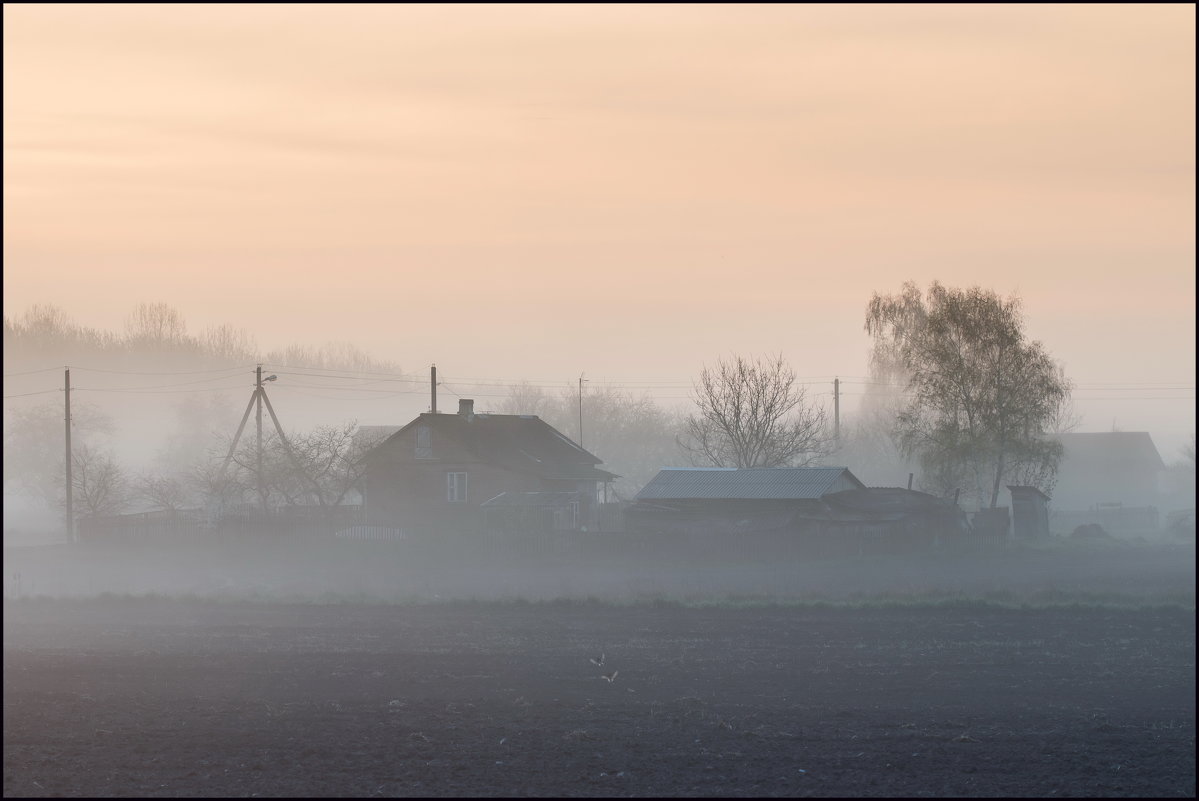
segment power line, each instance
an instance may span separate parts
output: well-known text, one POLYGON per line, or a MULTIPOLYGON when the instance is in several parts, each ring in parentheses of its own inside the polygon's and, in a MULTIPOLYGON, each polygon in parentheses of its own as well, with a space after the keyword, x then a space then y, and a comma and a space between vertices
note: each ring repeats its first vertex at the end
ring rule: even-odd
MULTIPOLYGON (((373 397, 363 397, 331 396, 289 388, 290 391, 298 395, 338 401, 368 401, 389 400, 397 397, 415 394, 415 391, 399 391, 373 397)), ((347 388, 347 391, 353 391, 353 388, 347 388)), ((279 389, 283 389, 282 385, 279 389)))
POLYGON ((308 366, 292 364, 280 364, 263 362, 264 369, 268 368, 273 372, 278 373, 282 370, 287 368, 301 370, 312 370, 329 372, 348 373, 355 373, 361 375, 371 375, 392 376, 401 377, 405 375, 403 372, 389 371, 382 371, 360 370, 349 368, 331 368, 308 366))
MULTIPOLYGON (((424 383, 425 379, 410 377, 377 378, 366 376, 361 377, 350 375, 333 375, 303 372, 297 372, 281 370, 272 370, 275 374, 282 375, 291 375, 346 380, 368 381, 377 383, 387 381, 414 383, 424 383)), ((404 374, 396 374, 401 376, 404 374)))
MULTIPOLYGON (((95 391, 113 391, 117 392, 162 389, 167 389, 198 384, 209 383, 215 381, 223 381, 237 376, 223 376, 173 384, 125 387, 87 388, 95 391)), ((227 387, 233 389, 237 387, 227 387)))
POLYGON ((63 390, 57 389, 44 390, 42 391, 25 393, 10 395, 4 395, 3 398, 5 399, 22 397, 52 393, 61 391, 63 390))
MULTIPOLYGON (((297 369, 275 371, 280 375, 320 378, 329 382, 346 381, 356 382, 358 386, 340 387, 332 383, 312 384, 287 384, 283 386, 341 392, 355 391, 385 394, 394 397, 414 391, 396 392, 386 389, 372 389, 362 384, 400 383, 422 385, 426 379, 402 373, 364 370, 301 367, 297 369)), ((1120 397, 1087 395, 1090 392, 1150 393, 1159 392, 1194 392, 1193 384, 1178 381, 1130 382, 1108 381, 1087 381, 1074 383, 1073 393, 1076 400, 1185 400, 1189 398, 1151 394, 1131 394, 1120 397)), ((82 391, 151 394, 160 389, 178 392, 219 390, 225 387, 182 391, 176 388, 236 377, 237 373, 250 370, 250 366, 232 367, 186 371, 130 371, 83 367, 72 368, 77 370, 122 375, 173 376, 227 373, 198 381, 146 386, 77 388, 82 391)), ((641 378, 605 379, 595 378, 592 383, 595 389, 641 392, 661 400, 687 399, 691 395, 663 394, 663 391, 694 389, 695 383, 675 378, 641 378)), ((500 389, 511 390, 526 387, 541 389, 569 389, 571 382, 563 379, 484 379, 457 378, 456 387, 468 386, 478 389, 500 389)), ((893 387, 897 394, 910 395, 912 391, 894 382, 880 381, 864 376, 851 376, 840 379, 842 383, 863 386, 893 387)), ((819 376, 805 376, 797 384, 802 387, 821 386, 833 380, 816 380, 819 376)), ((7 374, 7 378, 61 370, 57 366, 7 374)), ((59 390, 48 390, 40 392, 21 393, 3 396, 7 399, 45 394, 59 390)), ((506 397, 505 394, 474 392, 478 397, 506 397)), ((462 397, 461 393, 442 382, 455 396, 462 397)), ((843 392, 847 397, 866 393, 843 392)))
POLYGON ((66 369, 63 367, 49 367, 36 370, 26 371, 22 372, 6 373, 3 374, 4 377, 13 377, 40 373, 60 370, 61 369, 66 369))
POLYGON ((83 367, 67 366, 71 369, 103 373, 134 375, 149 375, 153 376, 164 375, 190 375, 223 372, 228 372, 232 373, 245 370, 253 372, 254 364, 243 367, 232 367, 190 371, 128 371, 83 367))
POLYGON ((96 392, 109 392, 127 394, 171 394, 207 392, 223 392, 234 391, 242 387, 212 387, 175 390, 126 389, 116 388, 86 388, 72 387, 73 392, 83 391, 96 392))
POLYGON ((413 389, 402 390, 388 389, 372 389, 358 386, 342 387, 312 384, 293 384, 279 384, 277 388, 293 388, 298 387, 302 388, 327 390, 334 391, 359 392, 384 393, 392 395, 414 394, 420 390, 413 389))

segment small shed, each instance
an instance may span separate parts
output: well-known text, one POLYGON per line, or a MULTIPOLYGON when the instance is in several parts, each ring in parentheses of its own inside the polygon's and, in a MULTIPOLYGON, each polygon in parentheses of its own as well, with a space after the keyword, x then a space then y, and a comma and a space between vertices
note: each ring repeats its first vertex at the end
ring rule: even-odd
POLYGON ((1012 499, 1012 524, 1014 537, 1029 539, 1044 539, 1049 537, 1049 522, 1048 503, 1051 499, 1037 488, 1030 486, 1008 486, 1012 499))
POLYGON ((845 467, 804 467, 798 468, 664 468, 637 494, 636 502, 625 511, 626 528, 632 532, 667 532, 729 534, 790 530, 800 515, 819 513, 823 508, 820 498, 831 492, 864 488, 863 484, 845 467))
POLYGON ((901 488, 873 487, 829 494, 821 498, 827 510, 822 520, 824 532, 846 538, 856 537, 863 545, 875 544, 894 549, 932 545, 959 537, 968 530, 965 515, 954 502, 925 493, 901 488))

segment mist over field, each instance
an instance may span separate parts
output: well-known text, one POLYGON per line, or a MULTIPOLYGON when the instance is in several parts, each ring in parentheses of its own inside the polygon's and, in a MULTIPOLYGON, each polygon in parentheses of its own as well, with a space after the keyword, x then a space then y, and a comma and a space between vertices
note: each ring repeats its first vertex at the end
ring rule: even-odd
POLYGON ((164 547, 45 547, 5 549, 5 597, 83 598, 110 595, 186 599, 280 601, 306 603, 430 603, 460 601, 602 601, 620 604, 647 602, 725 603, 986 601, 1021 604, 1073 603, 1176 604, 1193 608, 1195 591, 1194 543, 1162 541, 1061 542, 1039 547, 947 549, 936 553, 878 555, 833 559, 774 559, 741 546, 741 556, 665 544, 629 548, 627 538, 595 535, 592 541, 558 554, 518 548, 505 550, 468 542, 431 548, 396 543, 342 543, 297 547, 283 543, 164 547))

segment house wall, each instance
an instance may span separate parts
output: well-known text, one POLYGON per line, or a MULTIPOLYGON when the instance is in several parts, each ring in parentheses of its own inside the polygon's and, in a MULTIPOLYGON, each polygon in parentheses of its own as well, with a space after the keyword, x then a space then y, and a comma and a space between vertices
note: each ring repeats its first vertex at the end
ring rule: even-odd
POLYGON ((1101 434, 1093 435, 1100 440, 1086 440, 1082 443, 1067 438, 1055 485, 1051 494, 1053 508, 1057 510, 1089 510, 1101 504, 1121 504, 1127 507, 1157 506, 1161 498, 1161 464, 1150 439, 1131 432, 1115 432, 1109 440, 1101 434))
POLYGON ((398 528, 415 535, 443 532, 476 532, 484 529, 484 514, 479 505, 504 492, 567 491, 584 493, 585 503, 580 515, 592 525, 596 511, 596 482, 569 479, 549 480, 483 463, 455 438, 441 433, 432 425, 431 458, 417 458, 418 422, 392 439, 365 475, 365 524, 398 528), (450 501, 447 497, 447 473, 467 472, 467 496, 465 501, 450 501))
POLYGON ((848 478, 843 472, 835 481, 826 494, 847 490, 858 489, 861 485, 855 483, 848 478))
POLYGON ((1011 501, 1012 531, 1015 536, 1035 539, 1048 537, 1050 533, 1047 503, 1044 498, 1025 491, 1010 491, 1011 501))
POLYGON ((533 491, 546 489, 536 477, 501 469, 475 461, 425 460, 403 463, 392 463, 372 471, 366 483, 366 524, 403 528, 414 533, 442 530, 463 532, 481 529, 483 518, 480 506, 483 502, 507 491, 533 491), (467 472, 466 501, 450 501, 447 496, 447 474, 453 472, 467 472))
POLYGON ((1159 489, 1159 471, 1114 470, 1098 466, 1090 466, 1079 460, 1061 464, 1056 484, 1052 493, 1053 505, 1057 508, 1077 510, 1089 509, 1099 504, 1120 503, 1126 506, 1147 506, 1156 505, 1160 496, 1159 489))

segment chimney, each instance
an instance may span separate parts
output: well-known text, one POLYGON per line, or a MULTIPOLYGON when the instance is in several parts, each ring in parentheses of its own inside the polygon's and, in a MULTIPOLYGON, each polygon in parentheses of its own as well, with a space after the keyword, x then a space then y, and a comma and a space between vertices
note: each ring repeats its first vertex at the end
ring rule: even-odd
POLYGON ((459 405, 458 414, 469 418, 473 417, 474 413, 473 405, 475 401, 472 399, 459 398, 459 405))

